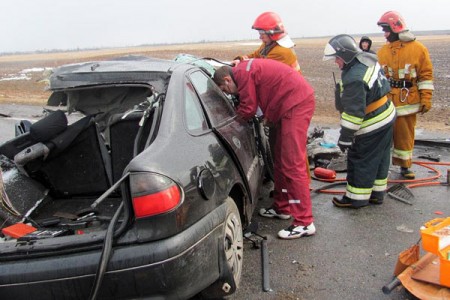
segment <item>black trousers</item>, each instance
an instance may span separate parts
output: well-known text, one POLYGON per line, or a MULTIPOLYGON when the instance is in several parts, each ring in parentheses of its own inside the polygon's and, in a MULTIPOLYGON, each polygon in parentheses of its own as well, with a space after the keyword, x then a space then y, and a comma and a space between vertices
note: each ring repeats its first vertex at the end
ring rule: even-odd
MULTIPOLYGON (((389 170, 392 144, 393 128, 392 124, 373 134, 356 136, 354 143, 348 152, 347 173, 347 195, 350 199, 361 196, 363 198, 363 194, 357 196, 352 193, 348 193, 349 185, 355 191, 367 189, 373 189, 376 182, 379 183, 387 180, 389 170)), ((364 192, 369 192, 367 199, 358 198, 353 200, 383 199, 385 192, 376 189, 371 191, 367 190, 364 192)))

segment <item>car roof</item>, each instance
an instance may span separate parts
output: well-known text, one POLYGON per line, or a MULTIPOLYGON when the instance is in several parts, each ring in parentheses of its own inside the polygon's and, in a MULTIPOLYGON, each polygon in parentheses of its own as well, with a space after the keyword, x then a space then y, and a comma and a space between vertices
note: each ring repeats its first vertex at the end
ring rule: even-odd
POLYGON ((102 85, 131 84, 143 84, 150 85, 158 89, 163 89, 163 85, 171 75, 172 69, 181 63, 171 60, 167 60, 141 56, 126 56, 103 61, 95 61, 66 65, 54 69, 49 79, 49 89, 53 91, 102 85))

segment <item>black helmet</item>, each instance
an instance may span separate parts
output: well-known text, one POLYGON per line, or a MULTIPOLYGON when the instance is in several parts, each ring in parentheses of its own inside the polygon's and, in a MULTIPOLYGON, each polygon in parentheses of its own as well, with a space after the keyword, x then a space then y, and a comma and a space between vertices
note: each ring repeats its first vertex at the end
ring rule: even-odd
POLYGON ((331 59, 335 57, 339 57, 347 64, 351 62, 355 58, 357 54, 361 52, 361 51, 353 38, 350 35, 342 34, 334 37, 330 39, 324 50, 324 55, 323 60, 331 59))

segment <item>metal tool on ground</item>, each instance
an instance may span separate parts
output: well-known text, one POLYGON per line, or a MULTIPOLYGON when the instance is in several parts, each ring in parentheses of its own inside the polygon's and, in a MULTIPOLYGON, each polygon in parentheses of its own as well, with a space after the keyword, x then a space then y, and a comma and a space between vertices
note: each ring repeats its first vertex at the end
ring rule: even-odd
MULTIPOLYGON (((389 181, 398 183, 388 188, 386 192, 392 198, 399 201, 409 205, 413 205, 412 200, 414 199, 414 195, 411 190, 411 188, 419 187, 423 186, 442 185, 449 185, 445 182, 431 181, 441 177, 441 172, 435 168, 431 166, 435 164, 440 165, 448 165, 447 163, 415 161, 413 163, 426 168, 430 170, 436 174, 426 178, 411 180, 400 180, 402 181, 395 180, 389 181)), ((449 181, 448 176, 447 174, 447 181, 449 181)))
POLYGON ((436 162, 440 162, 440 157, 439 157, 435 155, 429 154, 425 154, 427 155, 422 155, 418 156, 418 158, 425 159, 436 162))
MULTIPOLYGON (((324 185, 318 188, 314 189, 311 190, 312 193, 325 193, 331 188, 338 186, 346 185, 348 183, 345 181, 340 181, 325 185, 324 185)), ((332 193, 335 193, 337 191, 332 191, 332 193)))
MULTIPOLYGON (((447 170, 447 176, 446 181, 442 182, 438 181, 424 181, 418 182, 414 180, 409 180, 404 182, 414 182, 409 184, 401 183, 394 185, 387 189, 387 193, 390 197, 394 199, 402 202, 406 204, 412 205, 412 200, 414 199, 414 195, 411 190, 413 188, 427 186, 435 186, 439 185, 444 186, 450 186, 450 170, 447 170)), ((419 165, 427 168, 431 170, 437 174, 430 178, 435 179, 441 177, 441 172, 427 165, 433 163, 418 162, 414 162, 419 165)), ((439 163, 439 165, 448 165, 445 163, 439 163)))
POLYGON ((257 233, 258 225, 257 223, 253 222, 245 229, 244 234, 244 238, 252 243, 254 249, 261 249, 261 253, 262 275, 262 279, 263 291, 268 292, 274 291, 270 288, 269 265, 269 260, 268 253, 269 253, 267 245, 267 237, 262 236, 257 233))
POLYGON ((413 205, 412 200, 414 199, 414 195, 410 189, 409 187, 402 183, 400 183, 390 187, 386 190, 387 194, 388 195, 392 198, 401 202, 409 205, 413 205))

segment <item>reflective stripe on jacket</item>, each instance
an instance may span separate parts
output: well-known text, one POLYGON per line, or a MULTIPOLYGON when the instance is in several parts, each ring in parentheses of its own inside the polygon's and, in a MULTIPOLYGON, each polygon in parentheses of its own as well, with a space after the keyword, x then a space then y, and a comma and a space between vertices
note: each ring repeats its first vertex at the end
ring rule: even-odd
POLYGON ((397 81, 405 80, 412 83, 412 87, 408 88, 402 88, 392 87, 389 97, 394 103, 397 109, 397 115, 402 116, 416 113, 421 110, 421 106, 425 103, 431 105, 432 94, 434 89, 433 80, 433 69, 431 60, 427 48, 421 43, 417 41, 406 42, 398 40, 392 43, 387 44, 380 48, 377 54, 381 65, 387 77, 397 81))
POLYGON ((355 60, 345 67, 342 73, 341 93, 338 100, 339 104, 342 108, 341 117, 341 132, 340 143, 350 143, 355 135, 362 135, 376 132, 377 131, 394 121, 396 115, 395 108, 391 101, 388 101, 383 105, 371 112, 366 114, 366 107, 377 101, 389 92, 390 89, 389 84, 382 70, 380 65, 376 63, 369 67, 355 59, 355 60))

